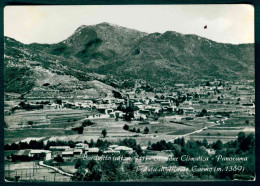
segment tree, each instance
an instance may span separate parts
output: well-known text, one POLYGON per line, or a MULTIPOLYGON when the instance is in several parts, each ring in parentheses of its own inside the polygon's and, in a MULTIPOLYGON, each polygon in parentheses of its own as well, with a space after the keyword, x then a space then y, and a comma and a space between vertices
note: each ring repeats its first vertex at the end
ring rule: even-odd
POLYGON ((149 132, 149 128, 147 127, 145 127, 144 132, 144 134, 148 134, 149 132))
POLYGON ((90 149, 92 147, 94 147, 95 143, 94 145, 94 141, 95 140, 91 139, 89 145, 90 149))
POLYGON ((129 127, 126 123, 123 127, 124 130, 129 130, 129 127))
POLYGON ((180 144, 183 148, 185 145, 185 141, 184 137, 182 137, 180 143, 180 144))
POLYGON ((64 161, 63 157, 59 155, 53 159, 55 160, 55 161, 59 163, 63 163, 64 161))
POLYGON ((28 125, 33 125, 33 121, 28 121, 28 125))
POLYGON ((135 131, 138 133, 140 133, 140 128, 139 128, 135 131))
POLYGON ((212 144, 212 148, 216 150, 222 150, 223 146, 223 144, 221 140, 217 140, 216 142, 212 144))
POLYGON ((62 100, 60 99, 58 99, 54 101, 56 102, 56 103, 60 105, 62 104, 62 100))
POLYGON ((105 138, 107 134, 107 130, 105 129, 103 129, 101 133, 103 136, 105 138))
POLYGON ((82 122, 82 127, 90 126, 96 124, 96 123, 89 120, 86 120, 82 122))
POLYGON ((238 139, 238 143, 240 143, 240 144, 245 140, 246 136, 244 132, 239 132, 238 137, 237 141, 238 139))
POLYGON ((130 122, 132 119, 133 117, 134 119, 134 114, 135 108, 134 104, 131 102, 130 102, 128 107, 125 109, 125 113, 124 118, 125 120, 130 122))
POLYGON ((204 116, 207 114, 207 110, 206 109, 202 109, 201 114, 202 112, 203 117, 204 116))
POLYGON ((20 176, 15 176, 15 181, 18 182, 20 178, 20 176))
POLYGON ((184 113, 183 109, 179 109, 178 112, 179 115, 183 115, 184 113))
POLYGON ((5 121, 4 124, 4 128, 8 128, 8 125, 5 121))
POLYGON ((205 137, 203 141, 204 142, 202 142, 204 147, 208 148, 206 147, 208 147, 208 143, 205 137))
POLYGON ((85 128, 81 126, 81 127, 78 128, 78 134, 83 134, 84 129, 85 128))
POLYGON ((20 102, 19 105, 21 108, 24 108, 25 104, 24 102, 20 102))
POLYGON ((75 165, 75 169, 77 169, 83 166, 84 165, 84 161, 82 159, 78 159, 75 165))
POLYGON ((141 146, 139 145, 138 144, 135 148, 136 153, 140 156, 142 153, 143 152, 141 146))

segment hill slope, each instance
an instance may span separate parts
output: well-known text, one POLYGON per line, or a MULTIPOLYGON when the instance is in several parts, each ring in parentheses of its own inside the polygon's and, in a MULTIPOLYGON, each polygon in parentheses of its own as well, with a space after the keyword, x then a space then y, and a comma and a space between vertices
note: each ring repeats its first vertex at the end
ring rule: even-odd
MULTIPOLYGON (((153 84, 160 83, 170 84, 183 82, 190 83, 204 79, 212 80, 216 78, 226 80, 235 80, 254 79, 254 44, 244 44, 236 45, 219 43, 194 35, 185 35, 170 31, 166 32, 162 34, 158 33, 149 34, 107 23, 103 23, 96 25, 79 27, 72 36, 65 40, 56 44, 39 44, 35 43, 27 45, 21 43, 11 38, 5 37, 5 87, 6 91, 20 90, 17 92, 23 92, 36 88, 59 90, 65 89, 70 93, 70 87, 79 88, 85 90, 85 82, 94 80, 101 81, 107 79, 105 75, 114 75, 111 77, 121 80, 126 78, 143 79, 153 84), (51 87, 41 87, 47 83, 51 84, 51 87), (15 74, 15 71, 20 73, 15 74)), ((84 92, 76 94, 89 94, 84 92)))

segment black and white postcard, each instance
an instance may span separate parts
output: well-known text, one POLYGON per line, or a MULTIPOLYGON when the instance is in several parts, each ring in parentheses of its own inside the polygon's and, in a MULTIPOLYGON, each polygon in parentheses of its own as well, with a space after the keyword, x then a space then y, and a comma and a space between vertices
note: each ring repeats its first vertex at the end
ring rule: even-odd
POLYGON ((4 10, 4 170, 6 182, 71 182, 112 181, 135 182, 218 181, 255 181, 255 81, 254 6, 246 4, 213 5, 99 5, 65 6, 6 6, 4 10))

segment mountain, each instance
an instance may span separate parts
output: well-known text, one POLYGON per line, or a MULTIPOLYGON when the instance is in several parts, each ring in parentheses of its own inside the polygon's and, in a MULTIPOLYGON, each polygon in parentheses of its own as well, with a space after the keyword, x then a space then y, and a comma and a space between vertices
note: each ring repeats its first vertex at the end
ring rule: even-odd
MULTIPOLYGON (((154 33, 150 34, 107 23, 103 23, 95 25, 79 27, 70 37, 65 40, 55 44, 24 44, 6 36, 4 42, 5 48, 5 87, 6 91, 28 92, 25 90, 35 90, 36 92, 42 89, 58 90, 62 91, 64 87, 69 93, 75 87, 83 90, 75 93, 77 95, 87 95, 91 93, 83 91, 92 88, 85 84, 90 81, 107 83, 109 78, 120 80, 129 79, 142 79, 152 84, 166 84, 171 85, 175 83, 191 83, 203 80, 223 79, 224 80, 241 80, 254 79, 254 44, 241 44, 237 45, 220 43, 195 35, 186 35, 172 31, 168 31, 164 33, 154 33), (51 86, 42 86, 47 83, 51 86)), ((92 86, 95 91, 99 86, 92 86)), ((106 90, 99 91, 102 95, 106 90)))

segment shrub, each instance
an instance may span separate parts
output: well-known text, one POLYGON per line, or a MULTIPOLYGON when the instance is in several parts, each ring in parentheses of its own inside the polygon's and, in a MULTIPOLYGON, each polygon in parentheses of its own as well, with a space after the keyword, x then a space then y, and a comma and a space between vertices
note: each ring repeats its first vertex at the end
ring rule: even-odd
POLYGON ((123 127, 124 130, 129 130, 129 127, 126 123, 123 127))
POLYGON ((145 127, 144 132, 144 134, 148 134, 149 132, 149 128, 147 127, 145 127))
POLYGON ((103 136, 105 138, 107 134, 107 130, 105 129, 103 129, 101 133, 103 136))

